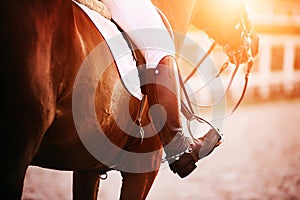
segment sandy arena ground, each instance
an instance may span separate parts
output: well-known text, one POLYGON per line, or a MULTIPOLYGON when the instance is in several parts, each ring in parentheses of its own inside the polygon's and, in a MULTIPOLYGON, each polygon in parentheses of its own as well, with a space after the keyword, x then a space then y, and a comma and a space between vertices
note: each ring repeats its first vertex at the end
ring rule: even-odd
MULTIPOLYGON (((197 163, 197 168, 189 177, 182 179, 172 174, 168 168, 162 168, 148 196, 148 200, 170 199, 175 200, 193 200, 197 199, 210 200, 300 200, 300 100, 277 101, 245 106, 241 106, 233 115, 226 120, 223 133, 226 137, 226 141, 212 153, 213 154, 197 163)), ((72 200, 72 179, 71 172, 63 172, 44 169, 36 167, 29 167, 25 181, 23 199, 38 200, 72 200)), ((107 180, 101 182, 101 189, 99 195, 99 199, 108 200, 117 200, 119 195, 121 180, 120 176, 118 172, 109 172, 107 180)))

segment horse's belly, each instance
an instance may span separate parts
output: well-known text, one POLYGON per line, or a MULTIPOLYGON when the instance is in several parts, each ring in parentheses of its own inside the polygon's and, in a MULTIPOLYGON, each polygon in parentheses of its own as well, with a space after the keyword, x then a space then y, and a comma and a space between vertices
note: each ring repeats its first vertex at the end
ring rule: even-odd
POLYGON ((90 114, 83 108, 78 110, 85 115, 84 122, 78 121, 72 108, 71 100, 71 96, 67 98, 66 102, 62 102, 57 107, 56 116, 54 122, 45 134, 38 153, 35 157, 32 163, 39 166, 48 168, 72 170, 77 169, 94 169, 103 167, 102 160, 103 155, 99 156, 94 154, 101 153, 105 154, 104 163, 114 165, 113 161, 118 154, 128 142, 128 135, 134 135, 138 136, 139 132, 135 129, 136 125, 136 120, 140 105, 140 101, 129 94, 125 89, 121 81, 115 68, 112 66, 105 71, 102 78, 99 80, 95 94, 95 99, 91 101, 94 105, 88 107, 94 107, 94 111, 90 114), (97 126, 100 134, 100 139, 91 139, 96 147, 91 147, 88 141, 89 127, 86 128, 86 131, 82 131, 82 124, 87 124, 87 126, 97 126), (116 148, 108 153, 107 140, 116 148), (97 147, 97 153, 93 151, 97 147), (93 123, 94 117, 97 121, 93 123))
POLYGON ((38 152, 34 158, 31 164, 47 168, 56 169, 66 170, 87 169, 94 169, 101 168, 103 165, 90 154, 86 149, 82 143, 78 135, 75 127, 73 121, 72 113, 69 112, 61 116, 56 117, 53 123, 46 133, 42 141, 38 152))

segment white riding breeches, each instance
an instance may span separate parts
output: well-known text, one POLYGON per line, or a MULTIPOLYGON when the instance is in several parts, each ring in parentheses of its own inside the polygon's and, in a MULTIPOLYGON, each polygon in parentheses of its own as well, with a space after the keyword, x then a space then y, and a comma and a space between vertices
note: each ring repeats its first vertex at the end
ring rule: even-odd
POLYGON ((155 68, 163 57, 170 55, 175 56, 175 47, 174 42, 172 38, 155 7, 150 0, 101 0, 109 9, 112 15, 112 19, 125 31, 134 43, 139 50, 140 50, 146 61, 146 68, 155 68))

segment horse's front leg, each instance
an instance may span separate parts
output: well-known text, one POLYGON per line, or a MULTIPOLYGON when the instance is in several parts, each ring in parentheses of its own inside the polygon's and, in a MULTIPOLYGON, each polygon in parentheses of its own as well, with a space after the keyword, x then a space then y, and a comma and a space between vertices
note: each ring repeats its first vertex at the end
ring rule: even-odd
POLYGON ((81 199, 88 200, 95 200, 97 199, 99 184, 100 180, 99 173, 98 171, 74 171, 73 174, 73 200, 83 200, 81 199))
POLYGON ((120 200, 145 200, 153 183, 157 175, 158 171, 152 171, 154 172, 140 173, 129 173, 123 172, 121 173, 123 180, 122 179, 122 184, 120 200))

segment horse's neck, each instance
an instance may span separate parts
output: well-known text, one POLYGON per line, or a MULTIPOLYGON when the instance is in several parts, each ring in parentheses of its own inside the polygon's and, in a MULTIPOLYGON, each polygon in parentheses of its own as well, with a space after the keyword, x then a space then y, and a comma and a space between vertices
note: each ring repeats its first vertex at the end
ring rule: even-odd
POLYGON ((175 34, 175 40, 176 50, 180 50, 183 44, 184 39, 184 35, 185 35, 190 25, 191 18, 193 9, 196 3, 196 0, 184 0, 186 1, 178 0, 152 0, 155 6, 163 12, 167 18, 175 34))

